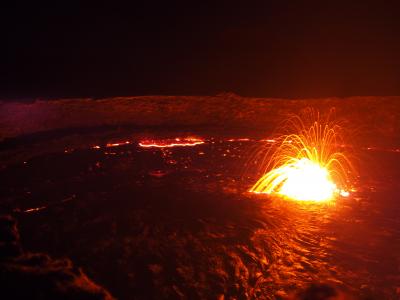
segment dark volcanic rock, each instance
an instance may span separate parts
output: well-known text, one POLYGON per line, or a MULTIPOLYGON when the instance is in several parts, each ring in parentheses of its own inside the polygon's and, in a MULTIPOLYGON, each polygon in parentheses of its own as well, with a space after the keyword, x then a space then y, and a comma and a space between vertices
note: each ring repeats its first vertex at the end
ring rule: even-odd
POLYGON ((51 259, 48 255, 41 253, 23 253, 19 239, 19 234, 17 229, 15 220, 8 216, 0 216, 0 295, 2 299, 105 299, 110 300, 114 299, 107 291, 93 282, 78 268, 73 266, 72 262, 67 259, 57 260, 51 259))

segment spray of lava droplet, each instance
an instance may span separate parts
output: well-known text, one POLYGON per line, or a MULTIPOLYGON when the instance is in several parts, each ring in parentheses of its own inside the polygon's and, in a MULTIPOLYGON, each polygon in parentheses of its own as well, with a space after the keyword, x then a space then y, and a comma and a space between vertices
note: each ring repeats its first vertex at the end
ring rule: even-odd
POLYGON ((332 121, 332 111, 323 119, 316 110, 308 109, 300 116, 293 116, 284 123, 284 131, 289 132, 296 132, 281 135, 267 153, 271 157, 264 170, 263 175, 250 190, 250 192, 258 193, 275 194, 295 200, 320 202, 334 199, 337 195, 348 196, 349 175, 353 169, 348 157, 341 146, 343 143, 342 128, 339 124, 332 121))

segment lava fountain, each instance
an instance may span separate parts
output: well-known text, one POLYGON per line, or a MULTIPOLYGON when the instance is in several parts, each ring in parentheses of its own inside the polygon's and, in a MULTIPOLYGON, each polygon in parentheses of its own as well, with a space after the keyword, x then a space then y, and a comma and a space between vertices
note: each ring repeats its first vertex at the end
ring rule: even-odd
POLYGON ((334 199, 337 195, 348 196, 349 177, 353 169, 348 157, 344 152, 342 132, 343 128, 336 122, 332 121, 332 111, 324 117, 320 116, 319 112, 308 108, 302 115, 292 117, 285 121, 283 127, 286 133, 280 136, 267 152, 267 155, 271 157, 264 170, 264 175, 255 183, 250 192, 258 193, 275 194, 295 200, 320 202, 334 199))

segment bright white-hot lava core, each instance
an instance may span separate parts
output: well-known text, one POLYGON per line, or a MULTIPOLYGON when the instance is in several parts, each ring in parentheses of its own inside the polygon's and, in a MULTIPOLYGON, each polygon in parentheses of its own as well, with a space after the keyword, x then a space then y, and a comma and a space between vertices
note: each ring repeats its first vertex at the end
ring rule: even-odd
POLYGON ((250 192, 259 193, 275 194, 300 201, 328 201, 334 199, 337 195, 348 196, 347 188, 349 180, 348 175, 352 167, 347 157, 341 148, 342 138, 339 134, 341 127, 331 122, 329 116, 325 119, 321 119, 319 113, 309 109, 305 117, 296 116, 288 120, 285 129, 297 133, 285 134, 276 140, 276 146, 271 147, 267 154, 271 156, 266 168, 267 172, 261 177, 251 189, 250 192))
POLYGON ((279 194, 298 200, 323 201, 331 199, 334 195, 337 188, 335 183, 329 178, 329 172, 324 168, 306 158, 302 158, 300 159, 296 159, 289 163, 283 166, 273 170, 262 177, 253 188, 253 192, 270 193, 276 192, 279 194))

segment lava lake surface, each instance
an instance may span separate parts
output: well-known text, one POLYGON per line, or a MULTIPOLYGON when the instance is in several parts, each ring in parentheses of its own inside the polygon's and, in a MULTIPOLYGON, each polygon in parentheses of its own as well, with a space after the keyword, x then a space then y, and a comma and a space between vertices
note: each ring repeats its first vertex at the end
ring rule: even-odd
POLYGON ((3 164, 0 172, 1 182, 1 210, 17 218, 23 246, 30 251, 45 252, 54 257, 69 257, 97 283, 103 286, 119 299, 283 299, 316 283, 326 284, 355 297, 374 299, 395 299, 399 295, 400 279, 400 227, 398 198, 400 169, 400 152, 393 148, 356 148, 359 157, 368 162, 359 171, 357 189, 349 197, 339 198, 332 204, 307 204, 246 192, 257 178, 244 167, 255 148, 269 146, 258 137, 213 135, 210 131, 187 132, 166 130, 162 131, 128 132, 107 134, 96 132, 95 136, 75 135, 56 141, 44 138, 34 145, 30 139, 11 146, 20 149, 18 158, 3 164), (203 142, 195 145, 168 147, 142 147, 143 136, 151 136, 154 141, 169 141, 194 136, 203 142))

